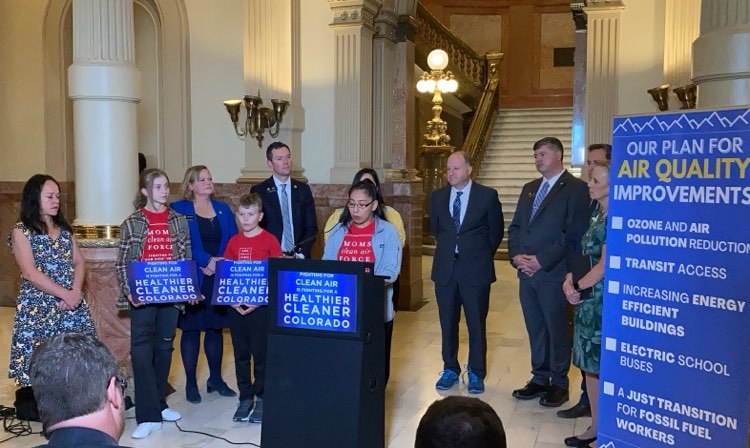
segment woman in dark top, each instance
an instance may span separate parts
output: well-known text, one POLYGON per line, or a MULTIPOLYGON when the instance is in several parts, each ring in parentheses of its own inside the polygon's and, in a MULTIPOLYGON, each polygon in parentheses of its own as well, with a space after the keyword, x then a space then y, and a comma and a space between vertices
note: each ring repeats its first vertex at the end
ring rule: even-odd
POLYGON ((186 376, 186 399, 192 403, 201 403, 201 398, 197 384, 197 364, 200 347, 200 334, 204 331, 204 350, 210 371, 207 386, 208 393, 216 391, 223 396, 236 396, 235 392, 223 381, 221 374, 221 368, 223 353, 223 336, 222 329, 226 327, 226 307, 212 305, 211 301, 214 284, 214 272, 217 260, 220 260, 228 241, 237 231, 234 215, 227 204, 213 199, 214 186, 210 171, 203 164, 187 168, 181 190, 184 199, 173 203, 171 209, 186 216, 189 225, 193 258, 199 267, 198 278, 204 300, 195 305, 188 305, 184 314, 180 316, 178 325, 182 332, 180 344, 181 353, 186 376))

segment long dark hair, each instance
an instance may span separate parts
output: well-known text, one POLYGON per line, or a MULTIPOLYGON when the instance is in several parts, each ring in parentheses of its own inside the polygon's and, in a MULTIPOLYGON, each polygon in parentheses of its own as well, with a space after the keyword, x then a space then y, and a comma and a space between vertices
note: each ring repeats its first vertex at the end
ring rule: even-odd
MULTIPOLYGON (((26 227, 39 234, 48 234, 49 230, 41 215, 41 207, 40 203, 42 188, 47 181, 51 181, 55 183, 60 190, 60 185, 53 177, 45 174, 34 174, 26 183, 23 187, 20 215, 20 220, 26 227)), ((61 208, 59 208, 57 215, 51 217, 53 223, 61 229, 72 233, 72 229, 69 223, 65 219, 61 208)))
MULTIPOLYGON (((347 197, 350 197, 352 192, 357 190, 364 191, 369 196, 371 200, 377 200, 378 190, 374 183, 368 179, 366 180, 360 181, 350 187, 347 197)), ((347 227, 351 224, 352 218, 348 207, 345 205, 340 218, 338 222, 347 227)), ((378 207, 372 212, 376 217, 385 220, 383 209, 383 207, 378 200, 378 207)))
POLYGON ((380 191, 380 182, 379 177, 377 173, 374 169, 370 168, 362 168, 355 174, 352 181, 352 185, 356 185, 358 183, 362 180, 363 175, 368 174, 372 176, 376 189, 376 198, 380 206, 385 207, 385 203, 383 199, 382 195, 380 191))
POLYGON ((135 209, 138 210, 144 207, 147 203, 147 197, 140 190, 144 188, 149 191, 152 189, 154 180, 160 177, 165 177, 169 184, 169 178, 165 172, 159 169, 151 168, 152 169, 147 169, 142 172, 139 177, 139 185, 133 204, 135 209))

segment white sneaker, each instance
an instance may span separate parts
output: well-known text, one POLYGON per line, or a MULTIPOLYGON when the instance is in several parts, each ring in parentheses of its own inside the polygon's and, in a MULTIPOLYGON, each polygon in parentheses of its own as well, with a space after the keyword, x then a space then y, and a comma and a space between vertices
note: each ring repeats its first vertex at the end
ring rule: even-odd
POLYGON ((167 421, 170 422, 180 420, 182 416, 179 412, 169 408, 167 408, 163 410, 162 409, 161 414, 163 421, 167 421))
POLYGON ((162 426, 162 422, 144 422, 137 425, 136 429, 132 432, 131 438, 136 439, 141 439, 145 438, 154 432, 161 430, 162 426))

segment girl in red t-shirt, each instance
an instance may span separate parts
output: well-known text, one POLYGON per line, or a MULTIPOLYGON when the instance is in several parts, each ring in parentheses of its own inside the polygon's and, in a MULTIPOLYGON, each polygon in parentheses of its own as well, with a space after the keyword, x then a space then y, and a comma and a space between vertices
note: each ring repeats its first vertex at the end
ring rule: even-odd
POLYGON ((186 218, 172 211, 167 205, 169 194, 169 179, 163 171, 156 169, 149 169, 141 172, 139 188, 134 205, 137 210, 122 223, 116 265, 116 270, 121 293, 118 308, 129 309, 131 328, 131 356, 136 392, 136 420, 138 424, 131 437, 137 439, 144 438, 153 432, 161 429, 162 421, 174 421, 181 418, 181 414, 166 405, 165 390, 170 367, 179 309, 176 304, 150 304, 134 303, 127 281, 127 265, 132 261, 162 261, 191 259, 190 237, 186 218))

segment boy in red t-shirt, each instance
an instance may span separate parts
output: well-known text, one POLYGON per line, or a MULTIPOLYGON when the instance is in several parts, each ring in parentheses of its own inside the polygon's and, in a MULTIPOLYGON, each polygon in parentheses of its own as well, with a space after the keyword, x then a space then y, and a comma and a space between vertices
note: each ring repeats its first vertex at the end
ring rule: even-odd
MULTIPOLYGON (((239 390, 239 405, 233 417, 233 421, 250 421, 256 423, 262 423, 264 378, 268 324, 268 306, 258 306, 234 305, 227 315, 234 351, 236 377, 239 390), (250 372, 251 356, 253 360, 254 383, 251 381, 250 372)), ((263 216, 261 198, 256 192, 241 196, 237 214, 237 221, 241 230, 228 241, 224 256, 227 260, 264 260, 270 257, 279 257, 283 255, 281 247, 276 237, 258 226, 263 216)))

